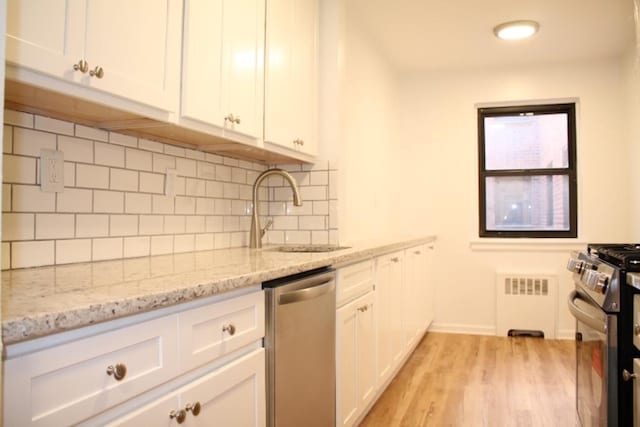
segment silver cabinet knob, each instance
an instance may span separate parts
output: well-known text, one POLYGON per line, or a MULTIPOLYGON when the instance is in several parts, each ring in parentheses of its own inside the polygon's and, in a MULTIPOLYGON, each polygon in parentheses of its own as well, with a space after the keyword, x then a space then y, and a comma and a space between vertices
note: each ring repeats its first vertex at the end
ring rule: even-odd
POLYGON ((98 66, 97 65, 94 69, 89 72, 90 76, 94 76, 98 78, 98 79, 102 79, 104 75, 104 71, 102 67, 98 66))
POLYGON ((88 64, 86 60, 81 59, 81 60, 78 61, 78 63, 73 65, 73 69, 76 71, 80 71, 82 73, 86 73, 88 70, 88 64))
POLYGON ((192 412, 193 416, 198 416, 201 410, 201 406, 200 402, 196 401, 195 403, 189 403, 185 406, 185 410, 188 412, 192 412))
POLYGON ((634 325, 634 335, 639 336, 640 336, 640 324, 636 323, 634 325))
POLYGON ((225 122, 228 121, 232 123, 239 124, 241 123, 241 121, 239 116, 234 116, 233 114, 229 114, 224 118, 225 122))
POLYGON ((232 336, 234 335, 236 331, 236 327, 232 324, 226 324, 228 325, 223 325, 222 330, 223 332, 227 332, 228 334, 232 336))
POLYGON ((178 424, 182 424, 185 421, 186 417, 186 411, 182 409, 178 410, 174 410, 170 411, 169 416, 170 419, 174 419, 176 420, 178 424))
POLYGON ((115 365, 116 366, 112 365, 108 366, 106 372, 109 376, 113 376, 117 381, 121 381, 126 376, 127 370, 126 365, 119 363, 115 365))
POLYGON ((622 373, 622 377, 625 382, 632 380, 637 378, 637 374, 633 373, 631 373, 625 369, 624 369, 622 373))
POLYGON ((367 311, 369 306, 367 305, 362 306, 357 308, 358 311, 363 312, 367 311))
POLYGON ((391 261, 395 263, 399 262, 400 261, 399 257, 394 257, 390 259, 392 260, 391 261))
POLYGON ((303 146, 304 144, 304 140, 298 138, 294 140, 293 139, 293 143, 297 145, 303 146))
POLYGON ((418 250, 413 253, 416 255, 420 255, 421 253, 422 252, 418 250))

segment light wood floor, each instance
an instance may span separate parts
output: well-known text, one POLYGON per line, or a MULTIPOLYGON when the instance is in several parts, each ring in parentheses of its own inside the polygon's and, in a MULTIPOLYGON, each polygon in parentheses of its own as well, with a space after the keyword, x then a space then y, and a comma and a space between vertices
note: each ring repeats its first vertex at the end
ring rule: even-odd
POLYGON ((362 427, 383 426, 465 426, 508 427, 544 426, 554 427, 575 426, 577 421, 575 410, 575 382, 574 378, 575 358, 574 342, 525 337, 509 338, 436 333, 429 332, 423 339, 413 354, 362 423, 362 427))

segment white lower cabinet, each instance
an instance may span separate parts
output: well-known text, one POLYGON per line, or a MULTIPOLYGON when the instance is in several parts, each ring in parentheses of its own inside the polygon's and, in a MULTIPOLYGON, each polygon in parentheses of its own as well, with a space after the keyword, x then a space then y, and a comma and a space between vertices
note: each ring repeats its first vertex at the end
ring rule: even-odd
POLYGON ((338 309, 336 321, 337 329, 337 343, 336 348, 338 365, 337 370, 338 401, 336 410, 338 426, 349 426, 353 424, 367 407, 375 395, 376 388, 375 361, 375 323, 376 317, 374 292, 368 292, 367 294, 338 309))
POLYGON ((36 343, 7 346, 8 359, 4 361, 4 426, 120 425, 129 426, 215 425, 236 426, 264 426, 266 422, 265 373, 265 356, 261 341, 264 335, 264 295, 262 290, 232 297, 225 295, 169 308, 153 320, 146 314, 85 328, 86 332, 72 331, 40 339, 36 343))
POLYGON ((264 426, 266 421, 265 403, 265 358, 264 349, 260 348, 185 386, 176 391, 122 417, 105 425, 124 427, 155 426, 172 426, 180 424, 187 426, 231 426, 254 427, 264 426))

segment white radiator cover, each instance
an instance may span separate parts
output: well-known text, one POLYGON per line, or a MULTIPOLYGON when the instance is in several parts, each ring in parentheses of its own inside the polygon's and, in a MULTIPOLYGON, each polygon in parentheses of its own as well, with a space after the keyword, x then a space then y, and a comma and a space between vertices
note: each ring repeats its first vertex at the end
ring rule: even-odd
POLYGON ((509 330, 524 331, 542 331, 546 339, 556 339, 558 278, 555 274, 524 273, 510 273, 496 272, 496 336, 508 336, 509 330))

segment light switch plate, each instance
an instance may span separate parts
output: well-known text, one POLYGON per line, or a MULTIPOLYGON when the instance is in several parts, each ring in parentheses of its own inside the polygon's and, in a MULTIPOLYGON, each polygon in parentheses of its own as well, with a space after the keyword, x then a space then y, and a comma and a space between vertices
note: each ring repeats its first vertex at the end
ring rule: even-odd
POLYGON ((40 154, 40 171, 41 191, 46 192, 64 192, 64 155, 62 151, 58 151, 46 149, 41 149, 40 154))

